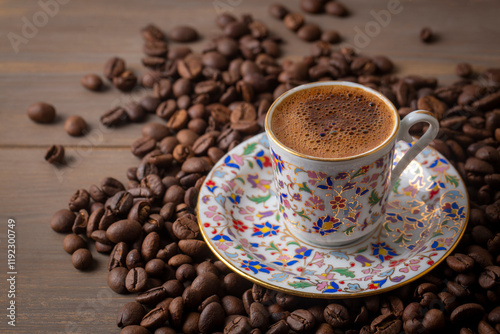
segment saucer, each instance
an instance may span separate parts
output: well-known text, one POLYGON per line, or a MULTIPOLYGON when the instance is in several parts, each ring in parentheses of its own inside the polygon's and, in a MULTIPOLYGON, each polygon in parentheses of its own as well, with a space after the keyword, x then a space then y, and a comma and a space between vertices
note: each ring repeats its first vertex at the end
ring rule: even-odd
MULTIPOLYGON (((243 142, 232 150, 219 161, 208 175, 200 191, 197 210, 200 227, 203 237, 215 255, 235 272, 264 287, 300 296, 323 298, 343 298, 364 296, 388 291, 402 286, 424 275, 446 258, 456 246, 464 233, 469 213, 468 200, 464 183, 457 172, 445 158, 431 147, 426 148, 409 165, 391 190, 385 216, 380 218, 380 225, 373 234, 361 241, 337 248, 330 248, 313 245, 297 238, 285 227, 278 213, 272 178, 272 167, 267 138, 264 133, 243 142)), ((396 145, 395 162, 399 161, 411 144, 400 142, 396 145)))

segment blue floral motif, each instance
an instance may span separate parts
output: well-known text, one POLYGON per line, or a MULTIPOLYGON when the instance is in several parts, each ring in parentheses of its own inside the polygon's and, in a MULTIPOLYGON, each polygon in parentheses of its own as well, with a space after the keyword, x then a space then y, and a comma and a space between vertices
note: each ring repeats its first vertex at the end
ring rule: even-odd
POLYGON ((261 272, 269 274, 270 272, 275 270, 271 268, 265 265, 264 265, 258 261, 251 261, 243 260, 243 262, 240 267, 246 270, 251 270, 255 275, 259 272, 261 272))
POLYGON ((279 225, 273 225, 268 222, 263 223, 265 224, 254 224, 254 229, 253 227, 254 233, 253 232, 252 236, 262 237, 265 237, 277 235, 279 231, 279 225))
POLYGON ((398 255, 395 250, 391 248, 391 247, 384 242, 374 244, 373 243, 371 244, 373 251, 372 255, 378 257, 381 262, 383 262, 390 259, 394 256, 398 255))
POLYGON ((273 162, 276 167, 277 171, 281 174, 283 170, 285 170, 284 162, 283 162, 282 158, 271 149, 272 154, 273 158, 273 162))
POLYGON ((342 222, 337 218, 333 218, 329 215, 325 216, 327 217, 321 217, 315 222, 313 222, 313 229, 319 232, 321 236, 332 233, 337 231, 342 224, 342 222))
POLYGON ((232 159, 231 155, 226 155, 228 156, 224 159, 224 163, 229 167, 236 168, 236 169, 240 169, 240 166, 232 159))
POLYGON ((323 292, 324 293, 334 293, 339 291, 340 289, 339 285, 334 281, 332 281, 334 280, 330 281, 323 292))
POLYGON ((307 248, 303 246, 301 247, 296 249, 295 252, 296 253, 298 253, 293 258, 302 259, 306 258, 311 255, 312 251, 312 249, 307 249, 307 248))

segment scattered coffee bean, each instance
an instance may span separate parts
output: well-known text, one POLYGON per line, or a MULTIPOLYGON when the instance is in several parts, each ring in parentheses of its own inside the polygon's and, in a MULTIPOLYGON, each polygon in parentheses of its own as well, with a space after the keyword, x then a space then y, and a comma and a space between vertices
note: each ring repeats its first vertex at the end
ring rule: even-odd
POLYGON ((198 37, 198 33, 194 28, 187 26, 179 26, 175 27, 170 31, 168 35, 171 40, 178 42, 191 42, 195 41, 198 37))
POLYGON ((55 108, 51 105, 47 103, 43 102, 38 102, 28 107, 27 112, 29 118, 36 123, 40 123, 44 124, 51 123, 55 120, 56 116, 56 112, 55 108))
POLYGON ((87 124, 84 119, 80 116, 76 115, 74 115, 67 118, 64 124, 64 128, 67 133, 72 136, 80 136, 84 135, 87 131, 87 124))
POLYGON ((72 255, 72 263, 75 268, 79 270, 84 270, 88 269, 92 265, 92 261, 93 261, 92 255, 88 249, 84 248, 80 248, 76 250, 75 250, 72 255))
POLYGON ((81 78, 81 84, 87 89, 93 91, 100 91, 102 88, 103 84, 102 80, 98 75, 94 74, 87 74, 81 78))
POLYGON ((46 152, 44 157, 46 161, 52 164, 62 164, 64 161, 65 154, 65 150, 63 146, 61 145, 51 145, 46 152))
POLYGON ((420 37, 421 41, 425 43, 429 43, 432 42, 433 38, 434 38, 432 30, 430 28, 426 27, 427 28, 423 28, 420 32, 420 37))

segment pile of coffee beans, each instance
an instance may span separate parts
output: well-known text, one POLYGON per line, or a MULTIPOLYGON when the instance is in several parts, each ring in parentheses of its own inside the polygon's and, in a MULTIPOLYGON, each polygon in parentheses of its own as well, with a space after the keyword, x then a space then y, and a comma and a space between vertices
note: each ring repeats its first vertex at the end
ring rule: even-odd
MULTIPOLYGON (((215 19, 222 32, 199 54, 184 46, 169 49, 163 32, 152 24, 140 31, 145 41, 143 63, 149 70, 139 81, 144 88, 152 88, 152 93, 140 101, 117 107, 105 113, 100 120, 109 127, 144 120, 148 113, 155 113, 163 122, 145 124, 140 137, 131 146, 132 153, 141 159, 138 166, 128 168, 126 184, 113 177, 107 177, 89 187, 77 190, 68 200, 68 207, 55 212, 50 223, 54 231, 68 234, 63 241, 63 249, 71 254, 74 267, 83 271, 92 268, 93 259, 87 243, 94 242, 97 252, 109 254, 107 285, 118 294, 135 294, 135 300, 124 304, 116 319, 122 333, 324 333, 430 333, 434 332, 493 333, 500 331, 500 75, 500 69, 491 69, 476 74, 470 65, 463 63, 456 68, 461 79, 451 85, 439 87, 436 79, 412 75, 400 78, 392 74, 393 64, 386 56, 369 57, 358 55, 350 49, 333 49, 330 43, 318 42, 312 45, 311 55, 299 61, 278 61, 280 39, 272 35, 265 24, 246 15, 239 18, 223 13, 215 19), (442 128, 433 146, 449 159, 466 181, 470 202, 470 219, 462 240, 452 255, 427 275, 390 293, 344 300, 308 299, 270 290, 250 282, 230 270, 212 255, 201 236, 196 216, 196 200, 206 174, 223 155, 242 141, 262 131, 264 116, 271 103, 284 92, 303 83, 322 80, 340 80, 358 82, 381 92, 393 102, 402 117, 417 108, 431 111, 439 120, 442 128)), ((105 76, 115 83, 115 78, 127 79, 124 61, 115 56, 105 64, 105 76)), ((182 28, 170 33, 179 41, 189 41, 196 37, 192 30, 182 28)), ((272 15, 283 19, 288 13, 275 6, 270 8, 272 15)), ((48 157, 59 160, 61 148, 53 147, 48 157)), ((413 135, 421 135, 425 128, 417 124, 412 130, 413 135)), ((100 86, 95 79, 84 79, 90 88, 100 86)))

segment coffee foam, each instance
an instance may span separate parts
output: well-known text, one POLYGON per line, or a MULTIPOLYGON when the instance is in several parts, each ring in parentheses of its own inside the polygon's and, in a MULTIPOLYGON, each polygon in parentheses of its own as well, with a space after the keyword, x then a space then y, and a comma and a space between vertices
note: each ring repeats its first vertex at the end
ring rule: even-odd
POLYGON ((295 151, 306 155, 323 158, 344 158, 358 155, 371 150, 383 143, 391 134, 394 128, 396 119, 393 111, 382 99, 359 88, 342 86, 321 86, 302 90, 288 96, 276 106, 270 124, 273 133, 282 144, 295 151))

